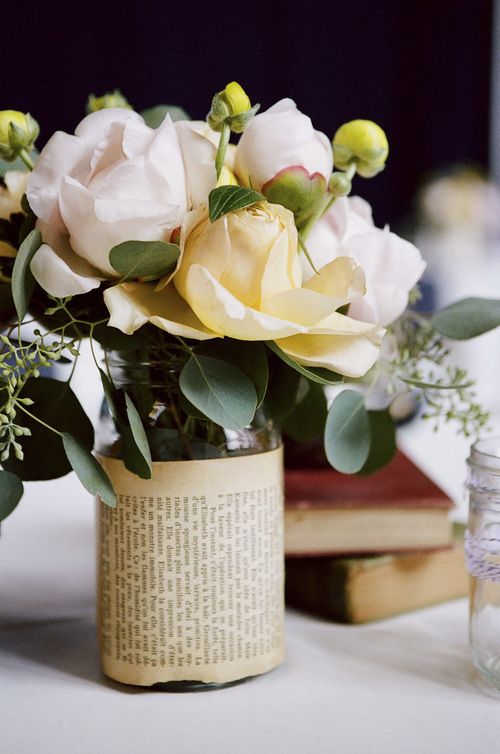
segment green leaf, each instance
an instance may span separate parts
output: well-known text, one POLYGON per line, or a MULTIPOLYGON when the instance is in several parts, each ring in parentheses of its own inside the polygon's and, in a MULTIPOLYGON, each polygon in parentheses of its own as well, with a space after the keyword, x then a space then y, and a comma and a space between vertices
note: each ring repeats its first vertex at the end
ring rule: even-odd
POLYGON ((194 348, 195 353, 219 359, 230 363, 241 370, 253 382, 257 395, 257 408, 261 405, 266 393, 269 376, 267 353, 262 342, 239 341, 228 338, 219 338, 205 341, 194 348))
POLYGON ((141 241, 131 240, 119 244, 113 247, 109 254, 109 260, 112 267, 126 280, 141 278, 157 278, 167 274, 175 268, 180 252, 179 247, 175 244, 159 241, 141 241))
POLYGON ((151 468, 138 448, 133 436, 131 428, 127 426, 120 429, 121 447, 121 455, 125 466, 129 471, 143 479, 151 479, 151 468))
POLYGON ((23 320, 28 308, 29 303, 35 287, 35 280, 30 269, 30 263, 34 255, 42 243, 42 238, 39 230, 34 229, 30 232, 19 248, 14 264, 12 274, 12 293, 15 306, 19 321, 23 320))
POLYGON ((278 361, 279 369, 274 363, 271 372, 271 377, 265 399, 265 403, 267 414, 272 417, 276 423, 282 424, 286 418, 306 396, 311 383, 296 371, 288 368, 278 361))
MULTIPOLYGON (((92 425, 75 395, 67 383, 45 377, 29 378, 19 397, 32 399, 35 404, 28 409, 37 417, 59 431, 72 433, 84 447, 91 451, 94 441, 94 433, 92 425)), ((31 436, 21 438, 25 457, 23 461, 19 461, 13 454, 2 464, 4 468, 16 474, 24 481, 47 480, 62 477, 71 470, 60 436, 46 428, 19 409, 17 419, 19 424, 31 430, 31 436)))
POLYGON ((170 105, 158 105, 144 110, 140 113, 148 126, 152 128, 158 128, 164 120, 167 114, 169 114, 173 122, 184 120, 192 120, 184 109, 178 106, 170 105))
POLYGON ((223 427, 234 430, 242 429, 253 420, 257 405, 257 396, 255 388, 251 380, 238 368, 231 364, 212 357, 193 355, 182 369, 179 381, 181 391, 189 401, 209 419, 223 427))
POLYGON ((123 424, 123 413, 120 409, 117 391, 107 374, 99 367, 99 372, 104 394, 112 417, 117 424, 123 424))
POLYGON ((5 471, 0 470, 0 521, 6 518, 15 508, 22 497, 24 491, 22 482, 15 474, 5 471))
POLYGON ((324 440, 325 450, 329 463, 337 470, 344 473, 356 473, 360 471, 367 461, 370 449, 370 424, 368 414, 364 405, 363 394, 352 390, 344 390, 334 400, 329 410, 325 427, 324 440))
POLYGON ((323 387, 317 383, 309 383, 309 389, 304 397, 286 418, 283 424, 283 431, 293 439, 298 442, 308 442, 317 437, 321 437, 324 431, 327 414, 327 403, 323 387))
POLYGON ((301 365, 289 356, 273 341, 266 341, 266 345, 286 364, 308 379, 314 382, 325 385, 337 385, 342 384, 343 380, 342 376, 330 370, 323 368, 306 367, 301 365))
POLYGON ((152 475, 152 464, 151 453, 144 427, 139 414, 129 395, 125 392, 126 411, 129 422, 133 440, 144 463, 143 472, 139 475, 143 478, 150 479, 152 475))
POLYGON ((454 303, 435 314, 431 321, 432 326, 442 335, 449 338, 460 340, 472 338, 491 330, 500 325, 500 299, 466 298, 454 303))
POLYGON ((251 189, 230 185, 216 188, 211 191, 209 195, 209 216, 212 223, 227 213, 250 206, 265 199, 263 195, 251 189))
POLYGON ((387 465, 393 457, 396 451, 396 437, 395 426, 388 410, 381 411, 368 411, 370 438, 370 449, 368 457, 364 465, 359 473, 365 475, 371 474, 387 465))
POLYGON ((116 496, 109 478, 92 453, 69 433, 63 433, 62 440, 64 448, 69 462, 82 484, 89 493, 93 495, 98 495, 105 504, 111 507, 116 507, 116 496))
POLYGON ((105 324, 99 324, 93 330, 93 337, 104 349, 126 352, 139 350, 142 348, 150 348, 151 342, 138 331, 131 335, 127 335, 116 328, 105 324))

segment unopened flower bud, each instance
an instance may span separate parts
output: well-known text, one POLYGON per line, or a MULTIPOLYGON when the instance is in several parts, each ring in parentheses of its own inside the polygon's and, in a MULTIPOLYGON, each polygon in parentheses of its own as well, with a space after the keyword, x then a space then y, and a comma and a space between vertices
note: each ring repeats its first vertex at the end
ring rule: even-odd
POLYGON ((343 124, 337 131, 333 139, 335 165, 342 170, 348 169, 352 164, 356 162, 356 170, 359 175, 367 178, 375 175, 384 169, 389 150, 387 138, 382 128, 372 121, 359 119, 343 124))
POLYGON ((8 110, 0 111, 0 158, 8 161, 12 161, 18 157, 21 151, 30 152, 39 133, 39 128, 38 124, 30 114, 26 114, 18 111, 8 110))
POLYGON ((329 182, 329 191, 336 197, 341 197, 346 196, 350 193, 352 186, 351 180, 348 177, 348 176, 341 172, 334 172, 331 176, 329 182))
POLYGON ((220 94, 227 105, 231 116, 235 116, 247 111, 251 108, 251 103, 249 98, 245 91, 237 82, 233 81, 226 85, 225 89, 220 94))
POLYGON ((240 85, 236 82, 230 82, 223 91, 217 93, 213 98, 211 109, 207 117, 207 121, 211 129, 218 132, 222 131, 225 122, 229 124, 233 132, 238 133, 243 132, 250 121, 258 110, 260 106, 256 105, 252 107, 249 97, 240 85))
POLYGON ((97 97, 93 94, 90 94, 87 101, 86 109, 87 113, 95 112, 103 109, 118 108, 133 109, 133 108, 119 89, 116 89, 112 92, 108 92, 101 96, 97 97))

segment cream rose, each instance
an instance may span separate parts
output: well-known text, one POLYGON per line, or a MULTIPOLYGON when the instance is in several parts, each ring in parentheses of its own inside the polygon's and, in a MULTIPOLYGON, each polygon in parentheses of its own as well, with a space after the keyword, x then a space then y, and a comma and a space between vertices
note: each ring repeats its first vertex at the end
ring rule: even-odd
POLYGON ((362 376, 376 362, 382 331, 378 326, 357 321, 336 311, 365 293, 364 276, 359 266, 350 258, 337 258, 304 285, 297 244, 297 234, 292 213, 280 206, 264 202, 230 214, 210 223, 205 208, 189 213, 181 231, 181 253, 176 273, 158 286, 130 283, 115 286, 105 291, 105 300, 111 315, 110 324, 130 334, 148 321, 171 333, 199 339, 225 336, 241 340, 273 340, 287 353, 303 365, 326 367, 352 377, 362 376))
MULTIPOLYGON (((408 294, 420 278, 425 268, 425 263, 416 247, 388 230, 376 228, 373 222, 370 207, 367 202, 357 197, 338 199, 331 208, 314 226, 307 240, 307 247, 316 268, 320 270, 332 262, 335 258, 348 256, 361 265, 366 275, 366 295, 353 301, 349 308, 349 315, 360 320, 388 325, 402 314, 408 303, 408 294)), ((304 272, 306 276, 311 274, 309 266, 304 263, 304 272)))
MULTIPOLYGON (((32 271, 41 286, 52 295, 63 296, 84 293, 98 286, 103 278, 117 277, 107 258, 112 247, 126 240, 169 240, 172 230, 180 226, 191 204, 190 195, 194 193, 200 199, 199 191, 187 185, 185 164, 177 130, 169 117, 156 129, 149 128, 139 114, 127 109, 105 109, 88 115, 77 127, 74 136, 59 131, 51 138, 42 152, 30 177, 27 195, 32 209, 37 216, 44 243, 32 261, 32 271)), ((193 148, 189 135, 185 138, 186 149, 193 148)), ((205 140, 200 146, 201 151, 210 143, 205 140)))
POLYGON ((292 167, 303 167, 311 176, 318 172, 328 181, 333 168, 333 153, 331 144, 326 135, 313 129, 310 118, 299 111, 293 101, 287 98, 280 101, 265 112, 254 117, 242 135, 236 149, 234 167, 237 176, 242 183, 259 191, 282 170, 292 167))

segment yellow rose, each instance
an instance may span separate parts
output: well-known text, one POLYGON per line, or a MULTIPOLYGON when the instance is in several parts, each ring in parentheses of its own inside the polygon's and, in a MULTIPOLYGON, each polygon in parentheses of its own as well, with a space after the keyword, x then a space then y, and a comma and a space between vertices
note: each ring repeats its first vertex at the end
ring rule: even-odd
POLYGON ((181 232, 181 252, 176 272, 156 286, 139 283, 126 283, 107 289, 105 300, 111 315, 110 324, 130 334, 148 321, 173 334, 199 339, 227 336, 238 340, 259 341, 273 340, 300 364, 325 367, 352 377, 362 376, 377 359, 382 330, 378 326, 355 320, 335 311, 365 293, 364 272, 351 258, 337 257, 304 285, 298 249, 297 233, 292 213, 279 205, 263 202, 227 215, 211 223, 204 208, 189 213, 181 232))
MULTIPOLYGON (((13 171, 7 171, 3 179, 4 185, 0 187, 0 219, 8 220, 11 214, 22 212, 21 201, 26 190, 29 174, 28 172, 12 170, 13 171)), ((14 258, 17 252, 15 248, 5 241, 0 241, 0 256, 14 258)))

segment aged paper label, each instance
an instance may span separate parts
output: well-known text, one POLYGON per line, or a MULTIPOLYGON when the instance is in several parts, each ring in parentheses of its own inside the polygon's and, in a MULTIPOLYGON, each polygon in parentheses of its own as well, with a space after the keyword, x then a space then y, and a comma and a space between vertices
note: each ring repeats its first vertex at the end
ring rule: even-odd
POLYGON ((154 463, 152 480, 143 480, 128 472, 120 460, 97 456, 113 483, 119 499, 115 510, 98 501, 99 537, 99 633, 103 669, 107 676, 125 683, 143 685, 182 680, 223 683, 266 672, 282 662, 284 654, 283 473, 282 448, 269 452, 232 458, 154 463))

